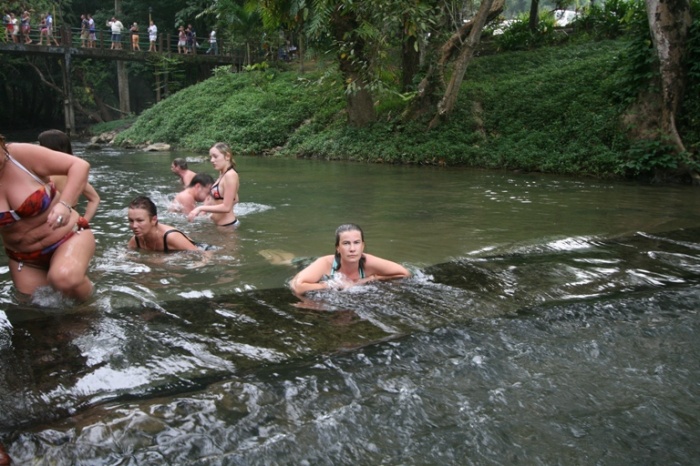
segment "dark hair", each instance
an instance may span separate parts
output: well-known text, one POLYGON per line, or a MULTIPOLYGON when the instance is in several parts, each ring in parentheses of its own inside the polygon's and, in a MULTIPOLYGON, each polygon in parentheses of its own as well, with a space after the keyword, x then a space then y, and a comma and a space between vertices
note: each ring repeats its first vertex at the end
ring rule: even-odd
MULTIPOLYGON (((341 233, 352 231, 359 231, 361 235, 361 239, 364 244, 364 233, 360 226, 356 224, 350 223, 340 225, 336 230, 335 237, 335 257, 334 266, 332 272, 337 271, 340 267, 341 263, 341 259, 340 255, 337 250, 340 243, 340 237, 341 233)), ((363 254, 359 262, 359 267, 364 269, 364 264, 366 260, 363 254)))
POLYGON ((50 129, 39 134, 38 139, 40 145, 53 150, 73 155, 71 141, 67 134, 62 131, 55 129, 50 129))
POLYGON ((186 160, 182 158, 177 158, 172 161, 172 164, 180 168, 185 170, 188 169, 188 165, 186 160))
POLYGON ((157 217, 157 207, 149 197, 145 196, 139 196, 134 198, 129 205, 129 209, 143 209, 147 211, 151 217, 157 217))
POLYGON ((199 184, 202 186, 212 185, 214 182, 213 178, 209 174, 205 173, 197 173, 192 179, 188 187, 193 187, 199 184))
POLYGON ((224 154, 224 157, 227 153, 231 158, 230 163, 231 168, 235 169, 236 168, 236 164, 230 147, 228 144, 222 142, 218 142, 212 146, 224 154))

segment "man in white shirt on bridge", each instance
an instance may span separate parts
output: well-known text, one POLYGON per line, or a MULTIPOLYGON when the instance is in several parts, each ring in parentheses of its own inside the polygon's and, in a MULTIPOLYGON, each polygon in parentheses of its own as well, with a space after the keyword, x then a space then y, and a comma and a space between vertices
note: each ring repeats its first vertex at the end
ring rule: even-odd
POLYGON ((121 39, 121 34, 124 28, 123 24, 115 17, 112 17, 110 21, 107 22, 107 24, 111 29, 112 36, 111 37, 111 50, 122 50, 121 39))

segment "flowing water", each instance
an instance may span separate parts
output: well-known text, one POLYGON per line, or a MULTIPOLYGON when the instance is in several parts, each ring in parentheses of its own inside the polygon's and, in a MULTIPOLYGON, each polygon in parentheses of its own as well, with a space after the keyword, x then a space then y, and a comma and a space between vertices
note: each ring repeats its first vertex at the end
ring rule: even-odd
POLYGON ((239 157, 241 227, 234 231, 217 228, 203 217, 191 224, 166 208, 180 186, 168 167, 173 157, 187 157, 193 170, 214 173, 205 154, 140 152, 112 149, 78 152, 92 164, 91 181, 103 198, 93 227, 99 245, 89 272, 96 288, 93 300, 76 306, 43 289, 29 303, 14 294, 4 254, 0 259, 0 440, 20 465, 481 464, 694 464, 700 456, 700 370, 700 288, 700 192, 696 188, 646 186, 629 183, 447 168, 407 167, 239 157), (365 229, 366 251, 402 263, 414 273, 412 279, 314 295, 300 302, 285 283, 312 258, 332 252, 336 225, 355 221, 365 229), (150 195, 159 207, 159 219, 216 248, 212 252, 163 254, 128 251, 127 204, 138 194, 150 195))

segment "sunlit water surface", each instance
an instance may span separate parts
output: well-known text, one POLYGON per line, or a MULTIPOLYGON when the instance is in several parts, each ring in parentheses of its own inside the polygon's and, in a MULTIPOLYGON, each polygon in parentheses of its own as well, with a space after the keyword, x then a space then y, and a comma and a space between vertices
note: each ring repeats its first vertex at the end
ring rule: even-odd
POLYGON ((17 464, 56 465, 255 464, 693 464, 700 455, 699 359, 700 193, 696 188, 646 186, 628 183, 446 168, 408 167, 237 157, 241 182, 238 230, 220 229, 203 217, 192 224, 166 209, 180 185, 168 168, 173 157, 187 157, 193 170, 214 173, 205 154, 140 152, 111 149, 85 152, 79 143, 76 151, 92 164, 91 181, 103 198, 93 226, 99 244, 89 272, 95 284, 94 300, 77 306, 44 289, 29 303, 14 294, 5 257, 0 258, 0 438, 17 464), (366 251, 400 262, 413 272, 412 279, 313 296, 301 302, 288 291, 286 282, 312 258, 332 252, 336 225, 355 221, 366 230, 366 251), (140 193, 153 197, 161 220, 216 248, 212 253, 157 254, 128 251, 127 203, 140 193))

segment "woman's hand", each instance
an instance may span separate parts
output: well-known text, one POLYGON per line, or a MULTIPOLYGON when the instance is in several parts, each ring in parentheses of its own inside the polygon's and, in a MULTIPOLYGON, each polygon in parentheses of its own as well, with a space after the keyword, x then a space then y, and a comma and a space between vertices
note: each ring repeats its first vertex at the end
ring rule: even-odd
POLYGON ((188 221, 191 222, 196 218, 196 216, 200 214, 201 210, 201 208, 199 207, 197 207, 191 211, 187 216, 188 221))
POLYGON ((59 228, 69 223, 71 219, 72 212, 72 208, 66 203, 60 201, 53 206, 53 207, 47 218, 47 223, 54 229, 59 228))

